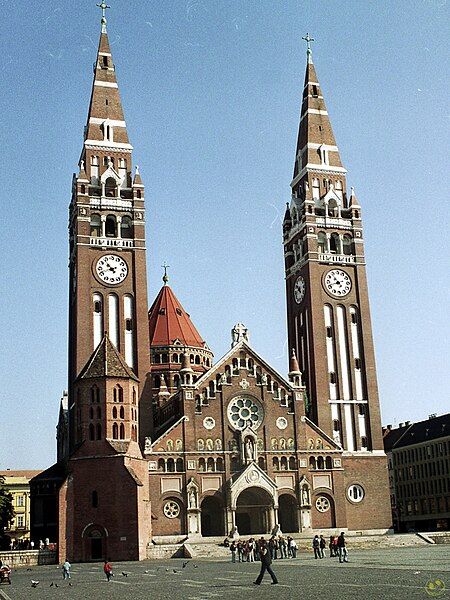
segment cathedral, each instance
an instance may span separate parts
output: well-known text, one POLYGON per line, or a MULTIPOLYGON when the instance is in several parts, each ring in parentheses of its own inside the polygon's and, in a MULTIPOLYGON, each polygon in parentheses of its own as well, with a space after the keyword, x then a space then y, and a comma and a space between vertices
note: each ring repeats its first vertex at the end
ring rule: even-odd
POLYGON ((240 322, 233 327, 229 352, 218 361, 163 275, 163 285, 149 308, 146 275, 145 188, 138 169, 134 164, 106 27, 105 2, 93 82, 78 172, 74 175, 69 213, 69 356, 68 393, 62 402, 58 427, 58 462, 35 481, 36 515, 46 511, 40 495, 50 477, 55 484, 56 528, 60 560, 144 560, 152 543, 165 540, 199 540, 209 537, 264 535, 275 533, 312 536, 312 532, 352 531, 385 533, 391 525, 386 456, 383 447, 365 264, 361 208, 352 188, 348 191, 346 177, 311 54, 310 38, 307 34, 307 60, 291 191, 283 222, 289 356, 287 377, 277 372, 253 349, 247 328, 240 322))

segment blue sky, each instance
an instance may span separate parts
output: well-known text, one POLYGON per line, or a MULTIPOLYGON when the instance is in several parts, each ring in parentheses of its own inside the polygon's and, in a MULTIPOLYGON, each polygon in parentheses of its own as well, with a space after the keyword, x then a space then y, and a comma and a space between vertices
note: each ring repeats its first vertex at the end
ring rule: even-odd
MULTIPOLYGON (((149 305, 160 289, 163 260, 169 263, 170 284, 218 359, 229 348, 231 327, 240 320, 250 328, 252 346, 282 373, 287 371, 286 327, 281 220, 290 189, 306 54, 302 37, 308 31, 314 36, 313 55, 341 155, 363 208, 368 275, 383 423, 417 420, 448 411, 448 267, 447 154, 450 113, 448 106, 448 33, 449 3, 445 0, 397 1, 286 0, 282 1, 221 0, 109 1, 108 29, 130 136, 146 187, 149 305)), ((55 429, 60 395, 66 387, 68 243, 67 222, 72 176, 80 154, 100 25, 100 13, 95 1, 15 3, 0 1, 3 20, 0 74, 2 220, 1 303, 2 356, 1 368, 0 468, 44 468, 55 458, 55 429)))

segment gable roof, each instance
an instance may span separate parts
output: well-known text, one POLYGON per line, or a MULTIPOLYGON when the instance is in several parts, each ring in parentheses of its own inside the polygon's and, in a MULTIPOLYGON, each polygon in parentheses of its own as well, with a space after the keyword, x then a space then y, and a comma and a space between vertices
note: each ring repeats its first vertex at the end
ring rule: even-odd
POLYGON ((106 333, 95 350, 76 379, 84 379, 110 377, 124 378, 138 380, 135 374, 127 364, 111 341, 106 333))
POLYGON ((204 374, 199 378, 195 384, 195 387, 198 388, 215 373, 221 370, 224 364, 231 359, 238 353, 243 350, 249 353, 257 363, 259 363, 269 374, 282 382, 288 389, 292 389, 292 383, 280 374, 255 351, 245 340, 242 340, 234 346, 216 363, 204 374))
POLYGON ((149 311, 149 320, 150 346, 169 346, 175 343, 176 340, 183 345, 193 347, 204 348, 206 345, 191 320, 189 315, 184 309, 172 290, 168 285, 164 285, 158 294, 149 311))

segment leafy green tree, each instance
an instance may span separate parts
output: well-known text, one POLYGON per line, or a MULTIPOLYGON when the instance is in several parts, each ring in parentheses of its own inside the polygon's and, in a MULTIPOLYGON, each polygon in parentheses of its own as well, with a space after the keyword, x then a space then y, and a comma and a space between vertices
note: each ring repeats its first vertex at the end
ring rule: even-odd
POLYGON ((4 477, 0 477, 0 540, 4 535, 4 530, 8 527, 10 522, 14 518, 13 500, 12 495, 5 489, 4 484, 4 477))

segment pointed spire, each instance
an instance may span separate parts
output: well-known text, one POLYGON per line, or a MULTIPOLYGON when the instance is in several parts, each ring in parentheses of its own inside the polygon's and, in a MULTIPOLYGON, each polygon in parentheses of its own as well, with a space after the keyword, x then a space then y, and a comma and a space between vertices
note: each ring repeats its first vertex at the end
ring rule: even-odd
POLYGON ((290 361, 290 374, 294 374, 301 373, 296 355, 295 350, 293 347, 292 350, 290 361))
POLYGON ((320 172, 339 176, 344 180, 346 171, 342 164, 320 85, 312 58, 311 43, 314 39, 308 34, 303 38, 307 43, 307 61, 301 110, 295 160, 294 173, 291 185, 293 189, 300 197, 304 197, 305 186, 303 181, 307 181, 312 189, 312 179, 322 176, 320 172))
POLYGON ((84 143, 85 147, 109 147, 113 150, 131 150, 132 146, 129 142, 117 80, 108 37, 106 30, 106 21, 105 12, 108 7, 104 1, 99 6, 102 10, 102 30, 100 36, 96 61, 94 65, 94 77, 88 114, 84 143))
POLYGON ((189 315, 184 309, 167 282, 165 282, 149 311, 149 320, 150 344, 152 347, 163 346, 170 346, 176 342, 180 342, 185 346, 197 348, 205 348, 206 345, 191 320, 189 315))
POLYGON ((351 189, 351 193, 349 203, 349 207, 356 208, 360 208, 360 205, 355 193, 354 188, 352 185, 351 189))

